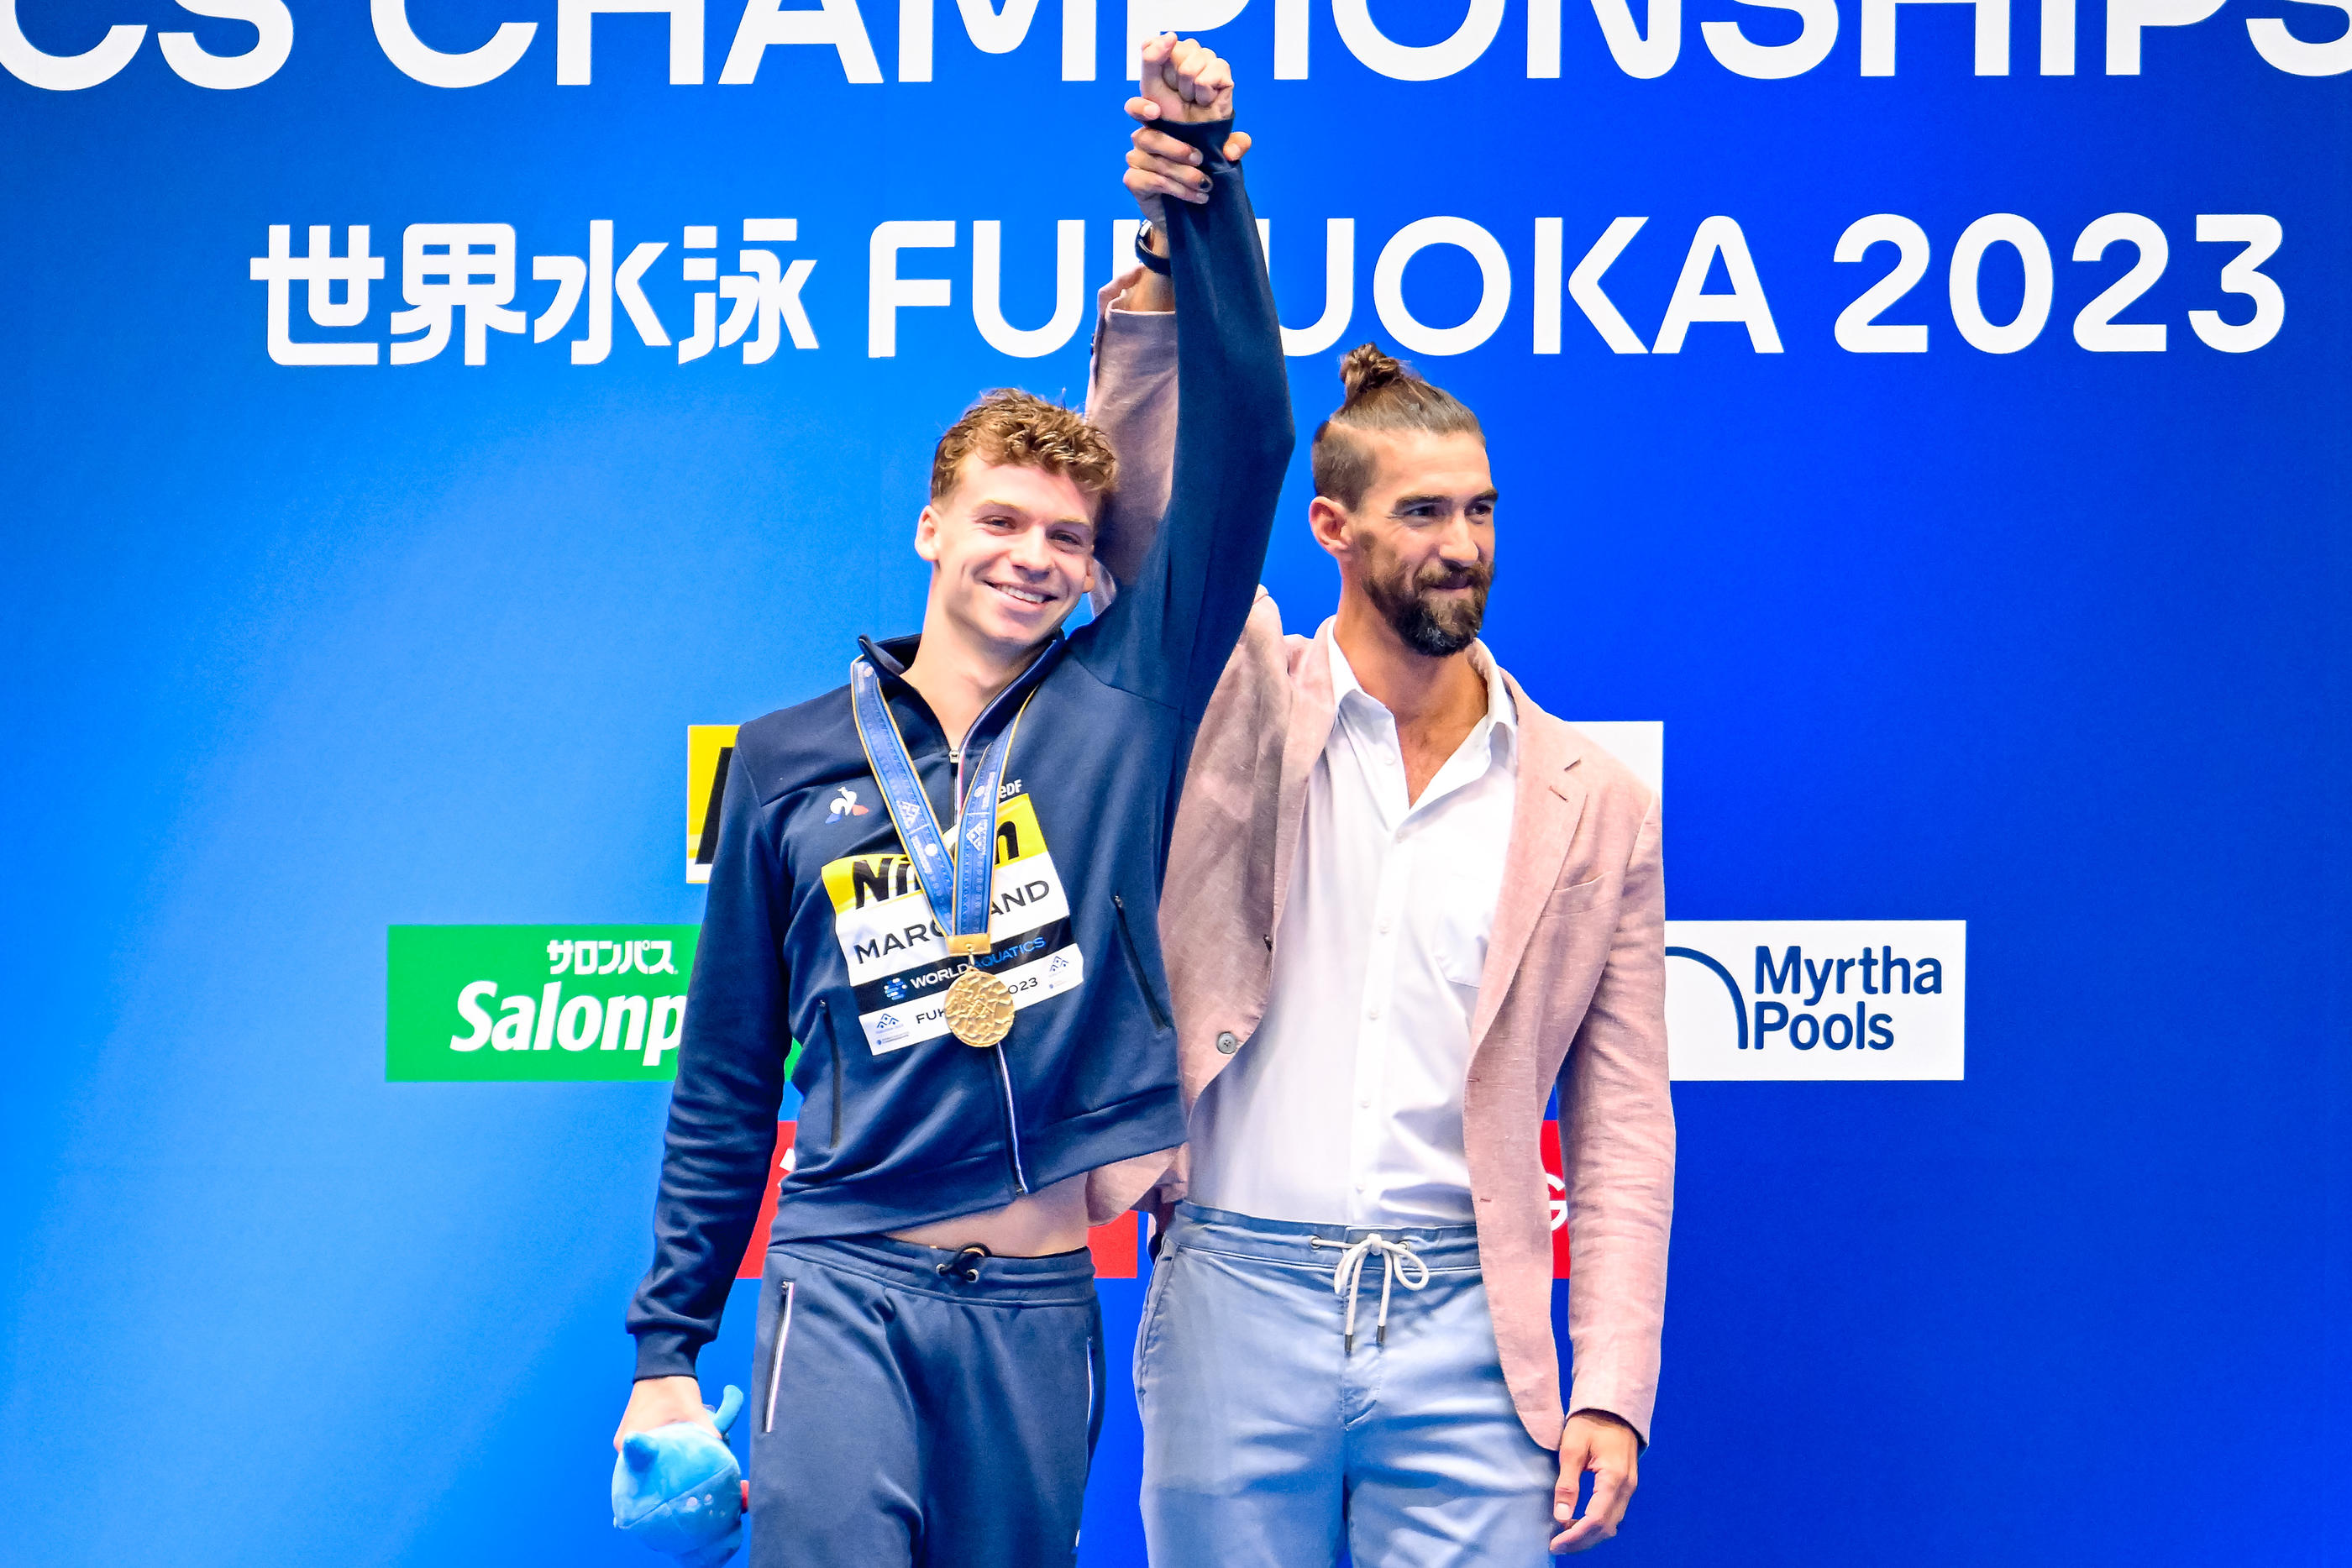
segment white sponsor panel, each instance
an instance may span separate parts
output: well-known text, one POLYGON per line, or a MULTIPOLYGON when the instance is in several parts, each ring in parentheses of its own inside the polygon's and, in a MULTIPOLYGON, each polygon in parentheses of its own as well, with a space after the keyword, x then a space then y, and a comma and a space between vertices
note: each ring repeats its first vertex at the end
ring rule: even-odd
POLYGON ((1619 721, 1571 721, 1575 728, 1622 763, 1654 791, 1663 794, 1664 721, 1622 720, 1619 721))
POLYGON ((1965 1076, 1965 921, 1670 921, 1665 922, 1666 1004, 1671 1073, 1675 1080, 1960 1080, 1965 1076))

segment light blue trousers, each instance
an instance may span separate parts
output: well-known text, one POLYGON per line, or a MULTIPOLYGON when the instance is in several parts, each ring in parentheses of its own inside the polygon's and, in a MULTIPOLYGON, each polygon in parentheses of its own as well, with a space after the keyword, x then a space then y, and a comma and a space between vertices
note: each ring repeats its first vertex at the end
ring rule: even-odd
POLYGON ((1359 1228, 1276 1222, 1183 1204, 1162 1242, 1137 1343, 1135 1383, 1145 1433, 1141 1506, 1152 1568, 1329 1568, 1345 1546, 1356 1568, 1539 1568, 1548 1563, 1558 1457, 1531 1439, 1516 1412, 1502 1375, 1472 1227, 1359 1228), (1374 1235, 1409 1244, 1419 1265, 1380 1250, 1358 1252, 1353 1348, 1347 1340, 1348 1292, 1334 1291, 1334 1272, 1354 1244, 1374 1235), (1386 1328, 1380 1328, 1382 1276, 1390 1270, 1386 1328))

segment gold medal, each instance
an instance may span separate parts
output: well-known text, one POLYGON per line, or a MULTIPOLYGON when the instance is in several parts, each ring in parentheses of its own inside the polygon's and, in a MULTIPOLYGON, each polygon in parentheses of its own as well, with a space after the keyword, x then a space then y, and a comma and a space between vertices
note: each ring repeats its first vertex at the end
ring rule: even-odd
POLYGON ((1014 1018, 1014 1007, 1011 990, 1001 978, 969 967, 958 975, 945 994, 944 1019, 955 1037, 968 1045, 982 1048, 996 1045, 1007 1035, 1014 1018))
POLYGON ((964 758, 956 770, 959 813, 954 839, 942 832, 869 662, 862 658, 852 664, 852 706, 862 745, 902 842, 911 851, 914 868, 950 955, 965 958, 968 966, 954 977, 942 999, 942 1019, 955 1038, 978 1049, 996 1046, 1008 1035, 1016 1012, 1013 991, 1001 977, 979 970, 975 960, 989 954, 997 819, 1003 804, 1002 775, 1034 685, 1003 734, 984 747, 967 785, 964 758))

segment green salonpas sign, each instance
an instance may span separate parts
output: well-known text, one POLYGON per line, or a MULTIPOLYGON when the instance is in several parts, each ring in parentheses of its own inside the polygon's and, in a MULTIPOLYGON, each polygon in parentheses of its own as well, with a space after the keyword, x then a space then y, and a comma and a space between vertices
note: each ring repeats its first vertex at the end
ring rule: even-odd
POLYGON ((391 1082, 667 1082, 674 1077, 698 926, 664 925, 394 925, 388 928, 386 1077, 391 1082))

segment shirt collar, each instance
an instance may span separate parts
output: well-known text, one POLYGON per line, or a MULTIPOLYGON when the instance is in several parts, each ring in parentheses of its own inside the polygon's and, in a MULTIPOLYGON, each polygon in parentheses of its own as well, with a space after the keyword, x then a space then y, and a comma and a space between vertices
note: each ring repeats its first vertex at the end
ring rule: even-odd
MULTIPOLYGON (((1500 744, 1517 744, 1518 726, 1515 702, 1497 664, 1491 657, 1482 641, 1474 641, 1468 653, 1472 666, 1485 680, 1488 694, 1488 708, 1481 726, 1491 726, 1500 744)), ((1336 716, 1344 710, 1349 696, 1393 719, 1381 704, 1361 686, 1336 638, 1336 617, 1328 618, 1318 633, 1328 648, 1336 716)))

